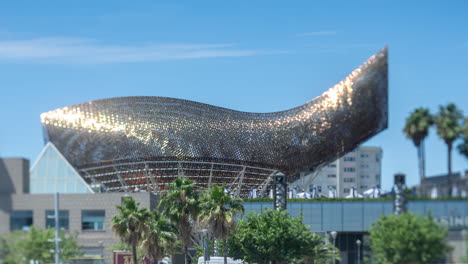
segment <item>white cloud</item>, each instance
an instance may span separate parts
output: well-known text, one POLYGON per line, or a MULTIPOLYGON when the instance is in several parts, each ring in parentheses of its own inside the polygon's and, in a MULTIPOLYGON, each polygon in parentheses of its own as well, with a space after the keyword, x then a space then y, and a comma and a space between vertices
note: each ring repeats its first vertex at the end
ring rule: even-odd
POLYGON ((232 57, 250 56, 262 54, 273 53, 263 51, 247 49, 241 49, 231 44, 171 44, 157 45, 153 44, 139 45, 105 45, 91 39, 57 38, 38 38, 38 39, 3 41, 0 40, 0 62, 5 61, 14 61, 48 63, 104 63, 127 62, 138 62, 191 59, 205 58, 232 57))
POLYGON ((335 35, 338 33, 335 31, 316 31, 314 32, 306 32, 295 35, 298 36, 324 36, 331 35, 335 35))

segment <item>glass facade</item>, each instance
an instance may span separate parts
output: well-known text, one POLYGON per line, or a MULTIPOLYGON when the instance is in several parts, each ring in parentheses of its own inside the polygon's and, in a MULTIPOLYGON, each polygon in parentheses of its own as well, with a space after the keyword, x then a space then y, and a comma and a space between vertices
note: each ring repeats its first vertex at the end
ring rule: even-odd
POLYGON ((53 193, 57 192, 62 193, 91 193, 93 192, 79 174, 68 162, 52 143, 48 143, 45 147, 32 167, 30 171, 31 188, 31 193, 35 194, 42 193, 53 193))
MULTIPOLYGON (((319 202, 315 201, 307 202, 288 202, 287 207, 288 212, 293 216, 298 216, 302 215, 304 223, 310 226, 311 231, 318 232, 328 232, 333 230, 340 232, 365 232, 369 230, 372 224, 376 222, 381 215, 393 214, 393 201, 382 201, 376 200, 374 201, 327 201, 319 202)), ((468 229, 468 201, 464 200, 451 200, 447 201, 431 200, 423 201, 409 201, 408 206, 408 211, 421 215, 432 215, 434 219, 446 226, 451 230, 468 229)), ((260 212, 267 208, 272 208, 272 202, 244 202, 246 214, 250 211, 256 212, 260 212)))
MULTIPOLYGON (((69 228, 69 211, 67 210, 59 210, 59 228, 62 229, 68 230, 69 228)), ((54 210, 47 210, 46 213, 46 228, 55 228, 55 214, 54 210)))
POLYGON ((33 211, 29 210, 26 210, 22 211, 12 211, 10 215, 10 229, 11 231, 20 230, 29 230, 30 226, 34 225, 33 224, 33 211))
POLYGON ((103 210, 83 210, 82 213, 82 230, 95 231, 101 230, 105 230, 105 211, 103 210))

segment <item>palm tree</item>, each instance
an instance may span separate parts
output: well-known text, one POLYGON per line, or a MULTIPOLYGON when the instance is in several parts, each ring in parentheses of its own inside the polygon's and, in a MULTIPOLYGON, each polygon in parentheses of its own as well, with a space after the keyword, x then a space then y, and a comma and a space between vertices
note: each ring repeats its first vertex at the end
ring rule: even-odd
POLYGON ((233 199, 230 194, 225 192, 225 185, 221 186, 213 185, 211 189, 206 190, 202 195, 200 203, 201 211, 199 217, 201 223, 207 225, 210 230, 216 239, 222 239, 223 243, 223 249, 224 263, 227 264, 227 246, 226 239, 235 228, 236 219, 236 215, 244 212, 244 208, 240 199, 233 199))
POLYGON ((425 177, 425 159, 424 140, 428 135, 429 129, 434 123, 434 119, 427 108, 419 108, 414 110, 411 114, 406 120, 405 126, 403 131, 407 138, 411 139, 416 147, 417 147, 417 151, 419 167, 420 180, 423 181, 425 177))
POLYGON ((466 156, 464 157, 468 158, 468 117, 465 117, 464 122, 464 126, 462 130, 462 138, 461 136, 462 142, 458 145, 458 149, 461 155, 466 156))
POLYGON ((170 184, 168 192, 163 195, 160 201, 159 207, 161 208, 163 213, 175 224, 178 232, 178 235, 182 243, 185 256, 185 263, 189 262, 188 248, 191 244, 191 238, 193 231, 192 223, 196 221, 199 210, 198 199, 198 192, 194 189, 195 183, 194 181, 187 179, 179 178, 170 184))
POLYGON ((172 249, 172 245, 174 244, 177 239, 175 226, 172 225, 167 218, 158 211, 154 209, 150 214, 141 243, 141 247, 145 250, 146 254, 157 264, 158 260, 162 259, 167 251, 165 249, 172 249))
POLYGON ((436 121, 437 133, 440 138, 444 140, 448 148, 448 195, 452 197, 452 192, 451 173, 452 175, 451 166, 451 155, 453 143, 459 136, 461 128, 459 122, 462 117, 462 113, 455 105, 451 103, 446 106, 440 106, 438 115, 436 117, 436 121))
POLYGON ((115 215, 111 220, 112 228, 117 236, 120 237, 121 240, 132 248, 132 252, 133 260, 134 264, 137 264, 137 251, 136 249, 140 241, 145 230, 145 224, 149 217, 149 213, 146 208, 140 209, 139 207, 139 203, 131 198, 126 198, 122 200, 122 205, 117 207, 119 214, 115 215))

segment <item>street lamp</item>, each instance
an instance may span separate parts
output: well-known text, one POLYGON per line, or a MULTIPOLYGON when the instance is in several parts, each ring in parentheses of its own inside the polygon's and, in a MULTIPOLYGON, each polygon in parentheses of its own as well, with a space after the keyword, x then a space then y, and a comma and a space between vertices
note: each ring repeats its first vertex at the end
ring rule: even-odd
POLYGON ((330 234, 332 238, 333 244, 333 254, 332 259, 333 257, 333 262, 331 263, 335 264, 336 262, 336 256, 335 243, 337 235, 337 232, 335 231, 331 231, 330 234))
POLYGON ((361 240, 358 239, 356 242, 357 248, 357 264, 360 264, 360 252, 361 240))

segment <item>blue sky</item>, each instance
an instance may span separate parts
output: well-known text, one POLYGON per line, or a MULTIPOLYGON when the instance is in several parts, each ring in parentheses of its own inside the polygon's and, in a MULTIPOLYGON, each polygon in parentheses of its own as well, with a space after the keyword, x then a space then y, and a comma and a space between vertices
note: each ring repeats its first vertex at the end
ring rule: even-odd
MULTIPOLYGON (((0 85, 1 93, 0 116, 0 156, 7 157, 19 156, 29 158, 33 162, 44 144, 39 115, 44 112, 65 106, 108 97, 142 95, 182 98, 248 112, 269 112, 287 109, 308 102, 339 81, 373 54, 389 44, 390 100, 389 128, 363 145, 381 146, 384 152, 383 165, 383 187, 389 189, 395 172, 407 173, 410 186, 418 181, 416 150, 401 132, 405 119, 414 108, 425 106, 436 112, 439 105, 453 102, 468 115, 468 1, 189 1, 182 2, 168 1, 11 1, 0 6, 0 85)), ((446 173, 446 147, 433 130, 426 143, 427 175, 446 173)), ((455 172, 468 169, 468 161, 454 151, 453 166, 455 172)))

